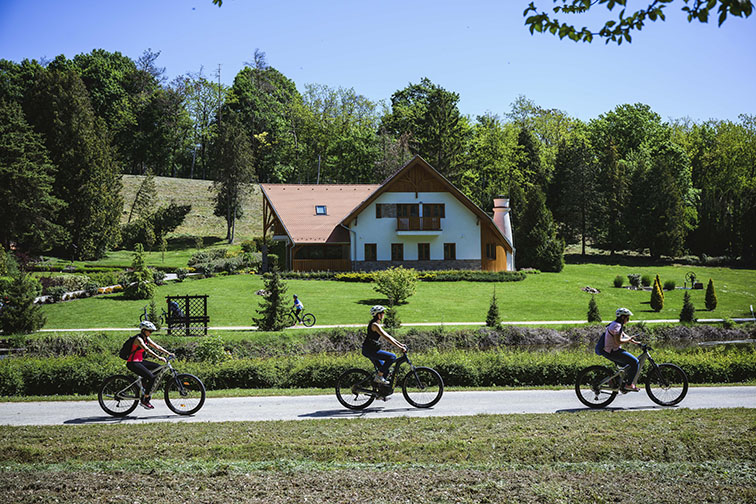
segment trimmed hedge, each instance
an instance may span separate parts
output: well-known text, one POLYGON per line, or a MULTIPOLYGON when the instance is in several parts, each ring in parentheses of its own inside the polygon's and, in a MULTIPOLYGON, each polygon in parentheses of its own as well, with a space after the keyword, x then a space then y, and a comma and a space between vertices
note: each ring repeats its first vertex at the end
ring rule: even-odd
MULTIPOLYGON (((585 350, 539 351, 509 350, 459 351, 432 352, 413 355, 414 365, 434 367, 449 386, 511 386, 572 385, 579 370, 591 364, 610 364, 605 360, 585 350)), ((245 388, 331 388, 342 371, 354 366, 371 369, 366 359, 356 352, 343 355, 321 354, 298 357, 292 356, 251 359, 233 359, 217 364, 194 362, 179 362, 176 366, 180 371, 194 374, 200 377, 208 389, 245 388)), ((0 395, 95 394, 103 379, 110 374, 128 372, 123 361, 111 355, 101 355, 97 358, 85 357, 39 358, 25 357, 0 360, 0 395)), ((683 352, 665 350, 653 351, 656 362, 672 362, 685 369, 691 383, 737 383, 756 379, 756 353, 752 347, 725 348, 720 347, 683 352)))
MULTIPOLYGON (((519 271, 515 272, 503 271, 498 272, 474 270, 435 270, 431 271, 418 271, 418 281, 449 281, 501 282, 520 281, 525 280, 528 274, 537 274, 538 270, 519 271)), ((281 277, 285 279, 318 280, 330 280, 350 282, 361 282, 368 283, 374 281, 373 272, 341 272, 323 271, 305 272, 289 271, 281 273, 281 277)))

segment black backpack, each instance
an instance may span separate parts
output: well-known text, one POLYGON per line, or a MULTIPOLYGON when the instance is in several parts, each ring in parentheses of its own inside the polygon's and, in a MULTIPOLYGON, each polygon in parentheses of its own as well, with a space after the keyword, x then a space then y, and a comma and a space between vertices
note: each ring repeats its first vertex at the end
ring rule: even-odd
POLYGON ((132 352, 133 345, 135 340, 139 335, 134 335, 126 340, 123 344, 118 354, 120 358, 124 360, 128 360, 132 352))

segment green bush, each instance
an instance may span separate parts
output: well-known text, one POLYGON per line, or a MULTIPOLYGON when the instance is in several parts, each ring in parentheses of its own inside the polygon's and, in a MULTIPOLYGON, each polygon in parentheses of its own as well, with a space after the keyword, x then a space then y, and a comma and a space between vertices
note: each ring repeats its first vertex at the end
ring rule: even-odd
POLYGON ((662 311, 664 304, 664 297, 659 284, 655 281, 651 295, 650 304, 651 308, 657 312, 662 311))
POLYGON ((627 276, 630 284, 632 288, 639 288, 641 285, 641 275, 639 274, 628 274, 627 276))
POLYGON ((614 278, 613 283, 614 287, 616 288, 620 288, 623 286, 624 280, 622 276, 618 275, 614 278))
MULTIPOLYGON (((586 348, 578 350, 531 351, 505 349, 481 351, 454 350, 412 354, 415 365, 432 367, 438 371, 448 386, 529 386, 555 385, 572 386, 577 372, 584 367, 595 364, 609 365, 586 348)), ((178 361, 175 366, 180 371, 197 375, 209 389, 242 388, 301 388, 308 387, 331 388, 340 374, 347 369, 355 366, 370 370, 370 363, 356 351, 345 354, 327 354, 227 360, 219 363, 178 361)), ((54 358, 16 357, 0 360, 0 395, 16 395, 95 394, 105 376, 116 373, 128 374, 123 361, 114 355, 108 353, 85 357, 71 356, 54 358)), ((686 351, 654 350, 654 357, 657 362, 670 362, 683 367, 691 383, 737 383, 756 379, 756 353, 752 347, 716 347, 704 349, 700 348, 686 351)), ((409 370, 405 365, 398 378, 402 379, 409 370)))
POLYGON ((676 282, 673 280, 666 280, 664 283, 664 290, 669 291, 674 291, 676 287, 676 282))
POLYGON ((374 284, 373 289, 377 292, 387 297, 389 305, 396 305, 404 302, 415 293, 417 280, 417 271, 411 268, 407 269, 401 266, 380 271, 374 272, 374 284))
POLYGON ((67 290, 62 286, 56 286, 48 289, 48 294, 52 299, 56 303, 62 301, 65 294, 67 290))
POLYGON ((716 309, 718 302, 713 282, 713 281, 710 277, 707 287, 705 295, 705 305, 707 310, 711 311, 716 309))
POLYGON ((649 287, 651 284, 652 280, 650 276, 646 274, 643 274, 641 278, 641 285, 644 287, 649 287))
POLYGON ((198 343, 195 352, 195 358, 200 361, 215 364, 222 362, 230 358, 230 354, 225 349, 223 341, 218 335, 214 336, 210 336, 202 337, 198 343))
POLYGON ((690 293, 686 291, 684 295, 682 308, 679 317, 680 322, 686 323, 690 323, 695 321, 695 308, 693 304, 690 299, 690 293))

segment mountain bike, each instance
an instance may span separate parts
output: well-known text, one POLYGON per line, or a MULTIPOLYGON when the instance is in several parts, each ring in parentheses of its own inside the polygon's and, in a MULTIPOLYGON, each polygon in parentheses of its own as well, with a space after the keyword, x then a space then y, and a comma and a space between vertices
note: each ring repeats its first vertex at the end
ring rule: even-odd
POLYGON ((417 367, 413 365, 409 357, 409 349, 393 363, 386 378, 390 384, 384 385, 373 382, 379 368, 374 364, 376 372, 372 373, 362 368, 352 368, 341 374, 337 380, 335 391, 337 398, 342 405, 349 409, 358 410, 366 408, 377 398, 385 398, 393 394, 396 381, 402 364, 406 363, 411 367, 401 382, 403 396, 408 403, 417 408, 428 408, 433 406, 441 399, 444 388, 443 380, 438 372, 428 367, 417 367))
POLYGON ((645 377, 645 390, 650 399, 657 404, 664 406, 673 406, 682 401, 688 392, 688 379, 686 373, 678 366, 668 363, 657 364, 649 353, 652 349, 649 345, 641 344, 642 353, 638 357, 638 371, 630 381, 625 380, 628 366, 618 366, 614 369, 600 365, 596 365, 585 368, 578 373, 575 388, 578 399, 589 408, 600 408, 608 406, 616 397, 619 392, 625 395, 624 385, 629 383, 636 384, 646 361, 650 362, 651 366, 645 377))
POLYGON ((139 316, 140 322, 147 320, 155 323, 160 326, 164 326, 167 319, 167 312, 163 308, 161 314, 157 316, 157 320, 150 320, 149 315, 149 310, 148 312, 149 305, 145 305, 143 308, 143 312, 139 316))
POLYGON ((289 326, 294 326, 301 322, 304 326, 308 327, 312 327, 316 322, 316 317, 311 313, 302 312, 298 320, 296 311, 292 308, 288 315, 289 326))
MULTIPOLYGON (((164 400, 169 409, 178 415, 191 415, 199 411, 205 402, 206 394, 205 386, 200 379, 193 375, 177 372, 170 363, 174 359, 170 356, 166 363, 154 372, 155 378, 151 392, 157 392, 165 379, 164 400)), ((142 383, 142 376, 113 375, 105 378, 98 394, 98 401, 101 408, 110 415, 117 417, 126 416, 134 410, 145 393, 142 383)))

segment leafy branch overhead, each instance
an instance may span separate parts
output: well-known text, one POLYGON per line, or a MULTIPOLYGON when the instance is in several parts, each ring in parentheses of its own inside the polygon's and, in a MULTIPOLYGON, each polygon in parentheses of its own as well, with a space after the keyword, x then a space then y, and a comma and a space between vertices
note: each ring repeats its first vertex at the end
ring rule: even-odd
MULTIPOLYGON (((652 0, 647 7, 631 13, 626 12, 627 0, 552 0, 556 5, 552 8, 553 14, 538 8, 533 1, 524 11, 525 25, 529 27, 530 33, 550 33, 562 39, 566 37, 575 41, 592 42, 594 37, 604 38, 607 44, 611 41, 620 45, 623 41, 632 42, 631 32, 641 30, 647 20, 653 22, 658 20, 665 21, 665 8, 675 0, 652 0), (598 5, 602 5, 611 12, 616 8, 621 9, 616 19, 607 20, 602 28, 594 31, 584 26, 579 29, 573 24, 561 21, 555 17, 561 13, 569 15, 585 15, 598 5)), ((712 11, 718 12, 718 26, 722 25, 729 15, 746 18, 752 14, 754 4, 749 0, 683 0, 684 5, 680 11, 687 13, 688 22, 695 20, 706 24, 712 11)), ((219 5, 221 0, 215 0, 219 5)))

